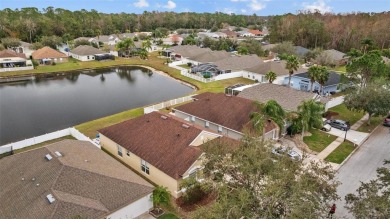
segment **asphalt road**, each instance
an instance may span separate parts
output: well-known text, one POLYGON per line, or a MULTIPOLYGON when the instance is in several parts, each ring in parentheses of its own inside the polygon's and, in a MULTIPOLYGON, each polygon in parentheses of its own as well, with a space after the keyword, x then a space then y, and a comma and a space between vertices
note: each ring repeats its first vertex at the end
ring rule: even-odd
POLYGON ((390 160, 390 130, 388 127, 380 126, 375 131, 368 139, 351 157, 338 171, 336 175, 337 179, 342 183, 338 188, 338 195, 341 197, 342 201, 337 202, 336 218, 353 218, 344 207, 345 203, 344 196, 349 193, 355 193, 356 189, 360 186, 360 182, 367 182, 376 178, 376 169, 383 166, 383 162, 385 159, 390 160))

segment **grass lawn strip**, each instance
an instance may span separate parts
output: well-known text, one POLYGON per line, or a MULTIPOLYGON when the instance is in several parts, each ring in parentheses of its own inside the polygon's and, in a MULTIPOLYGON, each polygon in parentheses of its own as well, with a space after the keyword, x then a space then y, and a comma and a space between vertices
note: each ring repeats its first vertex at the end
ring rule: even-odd
POLYGON ((345 104, 340 104, 340 105, 330 108, 328 111, 336 112, 340 114, 338 115, 337 115, 335 119, 340 119, 346 121, 347 121, 352 125, 354 124, 364 116, 364 113, 362 112, 357 112, 351 111, 346 108, 345 104))
POLYGON ((381 117, 372 117, 371 120, 371 125, 367 125, 367 122, 364 122, 357 130, 357 131, 362 132, 371 133, 378 125, 382 124, 384 119, 380 116, 381 117))
POLYGON ((168 213, 163 215, 159 217, 157 218, 159 219, 179 219, 177 216, 171 213, 168 213))
POLYGON ((317 129, 311 129, 310 132, 313 135, 309 136, 305 136, 303 139, 304 143, 312 150, 317 152, 321 152, 323 150, 337 138, 338 137, 329 134, 325 132, 321 131, 317 129))
POLYGON ((341 164, 350 154, 355 148, 355 147, 352 142, 346 141, 342 143, 334 150, 334 151, 325 158, 326 161, 334 163, 341 164))

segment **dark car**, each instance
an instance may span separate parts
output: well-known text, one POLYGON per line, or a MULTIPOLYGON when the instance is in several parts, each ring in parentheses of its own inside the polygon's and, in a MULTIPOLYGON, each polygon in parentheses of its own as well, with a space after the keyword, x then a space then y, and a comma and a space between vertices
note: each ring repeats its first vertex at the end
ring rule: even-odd
POLYGON ((346 131, 350 129, 350 128, 347 122, 346 122, 342 120, 326 120, 325 122, 331 126, 335 128, 339 129, 343 131, 346 131))
POLYGON ((388 115, 384 120, 384 121, 383 125, 389 127, 390 127, 390 115, 388 115))

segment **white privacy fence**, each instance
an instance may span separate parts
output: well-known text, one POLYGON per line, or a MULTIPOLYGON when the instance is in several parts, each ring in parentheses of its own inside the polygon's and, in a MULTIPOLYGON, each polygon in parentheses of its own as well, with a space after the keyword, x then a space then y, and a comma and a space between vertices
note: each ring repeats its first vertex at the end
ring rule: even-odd
POLYGON ((181 74, 187 77, 200 81, 204 83, 208 83, 216 80, 214 79, 216 78, 206 78, 199 76, 198 75, 185 72, 182 71, 181 74))
POLYGON ((153 105, 149 106, 144 108, 144 114, 147 114, 165 108, 178 104, 192 100, 192 96, 194 95, 189 95, 184 97, 178 98, 163 102, 153 105))
POLYGON ((49 133, 20 141, 0 146, 0 154, 6 153, 11 151, 12 150, 16 150, 31 146, 37 144, 47 141, 63 137, 70 135, 79 140, 88 141, 101 149, 100 145, 99 145, 94 142, 89 138, 80 132, 76 129, 72 127, 73 128, 68 128, 61 130, 49 133))
POLYGON ((32 66, 28 66, 24 67, 20 67, 6 68, 0 68, 0 72, 16 71, 28 70, 32 70, 35 68, 32 66))

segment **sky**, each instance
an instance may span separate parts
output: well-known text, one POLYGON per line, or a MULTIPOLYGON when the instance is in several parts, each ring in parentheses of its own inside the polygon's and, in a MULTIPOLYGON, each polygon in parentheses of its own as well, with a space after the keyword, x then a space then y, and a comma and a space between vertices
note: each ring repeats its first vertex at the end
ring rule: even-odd
POLYGON ((241 14, 256 14, 261 16, 274 15, 280 15, 288 13, 296 13, 301 10, 319 10, 323 12, 343 13, 350 12, 377 12, 390 11, 390 0, 0 0, 0 9, 9 8, 13 9, 27 7, 35 7, 40 10, 49 6, 57 8, 64 8, 73 11, 83 9, 89 10, 94 9, 100 12, 111 13, 141 13, 144 11, 163 11, 186 12, 208 12, 213 13, 217 11, 219 12, 241 14))

